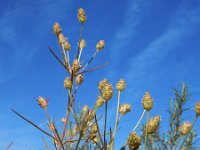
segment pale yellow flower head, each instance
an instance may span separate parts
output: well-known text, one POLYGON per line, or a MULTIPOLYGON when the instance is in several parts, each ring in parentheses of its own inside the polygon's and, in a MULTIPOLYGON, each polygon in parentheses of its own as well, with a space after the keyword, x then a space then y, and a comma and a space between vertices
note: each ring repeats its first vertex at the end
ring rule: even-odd
POLYGON ((128 144, 129 149, 134 150, 138 150, 140 146, 142 141, 140 137, 141 136, 138 136, 134 131, 130 133, 127 141, 127 146, 128 144))
POLYGON ((131 111, 131 105, 129 104, 122 104, 121 106, 120 104, 119 111, 121 115, 125 115, 127 113, 131 111))
POLYGON ((148 111, 150 111, 152 109, 153 105, 153 101, 151 96, 149 92, 145 92, 145 95, 144 95, 142 100, 143 108, 148 111))
POLYGON ((86 43, 84 39, 81 39, 79 46, 81 49, 85 48, 86 47, 86 43))
POLYGON ((72 86, 72 82, 70 78, 68 77, 67 76, 64 80, 64 86, 66 89, 70 89, 72 86))
POLYGON ((84 23, 85 22, 87 18, 85 12, 83 8, 79 8, 78 11, 78 15, 77 15, 79 22, 84 23))
POLYGON ((66 40, 63 45, 63 46, 66 51, 69 51, 71 47, 70 43, 68 43, 70 42, 66 40))
POLYGON ((39 106, 45 109, 46 107, 47 109, 48 104, 48 100, 45 98, 40 96, 37 98, 38 104, 39 106))
POLYGON ((96 49, 98 50, 102 50, 105 46, 105 44, 104 40, 100 40, 96 45, 96 49))
POLYGON ((58 41, 61 46, 65 44, 66 40, 65 36, 61 33, 58 35, 58 41))
POLYGON ((182 135, 186 135, 190 132, 191 128, 191 126, 190 122, 187 121, 185 122, 180 126, 179 130, 182 135))
POLYGON ((56 22, 53 26, 53 30, 54 34, 58 36, 61 32, 62 30, 58 22, 56 22))
POLYGON ((121 92, 122 91, 125 89, 126 85, 126 84, 125 80, 121 79, 117 82, 116 87, 116 89, 121 92))

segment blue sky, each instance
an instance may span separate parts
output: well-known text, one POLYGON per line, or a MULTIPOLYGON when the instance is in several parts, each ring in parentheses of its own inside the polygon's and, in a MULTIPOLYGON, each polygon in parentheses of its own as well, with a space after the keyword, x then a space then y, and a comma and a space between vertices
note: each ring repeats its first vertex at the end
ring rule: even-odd
MULTIPOLYGON (((5 0, 1 2, 0 15, 0 104, 0 149, 4 149, 8 143, 14 142, 13 149, 44 149, 41 138, 42 134, 34 128, 19 118, 10 111, 10 108, 14 108, 25 116, 42 126, 46 125, 45 117, 42 110, 37 105, 35 98, 41 95, 50 99, 49 104, 49 110, 56 121, 64 115, 67 93, 63 87, 63 83, 66 73, 49 52, 47 47, 50 46, 59 53, 56 39, 52 32, 52 25, 56 20, 60 23, 72 46, 71 53, 75 52, 79 35, 80 26, 76 17, 78 7, 83 7, 86 11, 88 20, 85 25, 83 36, 87 43, 87 47, 83 52, 82 57, 85 63, 95 51, 96 42, 101 39, 106 40, 106 46, 104 50, 100 52, 91 66, 92 67, 102 64, 106 62, 110 62, 109 66, 86 75, 84 83, 79 89, 76 103, 82 106, 86 104, 92 106, 95 101, 98 94, 97 85, 101 79, 106 78, 114 85, 121 77, 127 81, 127 87, 121 98, 122 103, 128 102, 132 104, 133 108, 132 112, 128 115, 123 117, 120 125, 121 129, 118 133, 117 143, 121 145, 135 124, 142 112, 141 100, 145 91, 150 91, 154 101, 154 108, 151 115, 162 114, 162 119, 161 128, 166 129, 167 115, 165 111, 169 103, 169 99, 173 98, 172 87, 178 87, 183 82, 189 85, 192 100, 188 103, 188 107, 193 107, 196 102, 200 97, 200 72, 199 68, 200 64, 200 0, 162 0, 129 0, 123 1, 117 0, 113 1, 103 0, 94 1, 68 0, 53 1, 47 0, 37 0, 33 1, 27 0, 5 0)), ((116 91, 115 95, 109 103, 109 123, 114 122, 114 118, 116 103, 116 91)), ((187 119, 191 121, 194 114, 192 109, 186 114, 187 119)), ((198 120, 196 127, 200 124, 198 120)))

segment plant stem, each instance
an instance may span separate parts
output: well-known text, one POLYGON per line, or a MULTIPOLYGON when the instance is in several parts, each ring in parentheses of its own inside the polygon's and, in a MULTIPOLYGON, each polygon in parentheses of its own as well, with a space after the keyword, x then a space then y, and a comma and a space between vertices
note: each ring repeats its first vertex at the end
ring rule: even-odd
POLYGON ((107 118, 107 104, 108 102, 106 100, 105 109, 105 114, 104 127, 104 148, 107 149, 106 146, 106 132, 107 118))
POLYGON ((146 120, 145 133, 145 137, 144 146, 144 150, 146 150, 146 146, 147 138, 147 124, 149 116, 149 111, 147 111, 146 116, 146 120))
POLYGON ((182 148, 189 134, 193 128, 196 121, 198 117, 197 114, 194 119, 190 130, 185 137, 180 147, 180 150, 182 148))
POLYGON ((175 150, 176 150, 181 140, 182 136, 182 134, 179 138, 179 139, 175 146, 175 150))
POLYGON ((117 106, 116 117, 114 130, 113 135, 111 142, 111 147, 110 145, 111 149, 113 149, 114 145, 114 140, 116 133, 117 128, 119 120, 118 115, 119 115, 119 111, 120 99, 120 93, 122 92, 118 91, 118 96, 117 100, 118 98, 117 102, 117 106))
POLYGON ((136 125, 133 130, 134 132, 139 125, 142 120, 144 115, 146 111, 145 109, 144 109, 142 114, 136 125))
POLYGON ((81 25, 80 34, 79 38, 78 47, 76 58, 77 59, 78 59, 80 51, 80 42, 82 38, 83 26, 83 22, 81 25))

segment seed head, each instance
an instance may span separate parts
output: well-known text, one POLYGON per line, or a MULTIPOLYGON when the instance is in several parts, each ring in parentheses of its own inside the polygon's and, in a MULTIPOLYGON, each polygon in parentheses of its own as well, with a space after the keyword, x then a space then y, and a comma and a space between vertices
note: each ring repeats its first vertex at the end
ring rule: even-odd
POLYGON ((149 122, 148 121, 146 125, 147 133, 150 134, 154 133, 158 128, 160 123, 160 116, 157 116, 153 117, 149 122))
POLYGON ((108 80, 106 79, 104 79, 100 81, 98 85, 98 88, 100 91, 101 92, 106 84, 108 84, 108 80))
POLYGON ((96 101, 96 105, 98 108, 102 106, 103 105, 105 101, 102 97, 103 96, 98 96, 97 100, 96 101))
POLYGON ((80 61, 79 63, 78 59, 74 59, 72 66, 72 69, 75 74, 80 68, 80 61))
POLYGON ((96 49, 98 50, 102 50, 104 48, 105 44, 104 40, 100 40, 96 45, 96 49))
POLYGON ((102 98, 106 100, 107 101, 111 99, 113 95, 113 89, 111 84, 109 83, 107 83, 103 88, 103 90, 101 92, 102 98))
POLYGON ((70 43, 66 40, 63 45, 65 50, 68 51, 69 51, 71 47, 70 43))
POLYGON ((139 148, 140 146, 142 141, 140 137, 141 136, 138 136, 134 131, 130 133, 128 138, 127 143, 129 147, 129 149, 134 150, 140 149, 139 148))
POLYGON ((81 39, 79 46, 81 49, 85 48, 86 47, 86 43, 84 39, 81 39))
POLYGON ((85 105, 82 109, 82 110, 84 114, 88 114, 89 113, 89 109, 88 105, 85 105))
POLYGON ((64 80, 64 87, 67 89, 71 89, 72 85, 71 79, 68 77, 67 76, 64 80))
POLYGON ((58 35, 58 41, 60 45, 65 45, 63 44, 67 41, 66 40, 65 36, 61 33, 58 35))
POLYGON ((142 100, 143 108, 148 111, 150 111, 152 109, 153 105, 153 101, 151 96, 149 92, 145 92, 145 95, 144 95, 142 100))
POLYGON ((83 74, 80 74, 76 76, 76 81, 77 85, 83 84, 82 83, 84 80, 83 74))
POLYGON ((58 22, 56 22, 53 26, 53 30, 54 34, 58 36, 61 32, 62 30, 58 22))
POLYGON ((85 22, 87 18, 85 12, 83 8, 79 8, 78 11, 78 15, 77 15, 79 22, 84 23, 85 22))
POLYGON ((93 110, 89 112, 89 121, 92 121, 94 118, 96 114, 97 113, 93 110))
POLYGON ((37 99, 39 106, 45 109, 46 107, 47 109, 48 104, 48 100, 46 98, 39 96, 37 99))
POLYGON ((180 126, 179 130, 182 135, 186 135, 190 132, 191 128, 191 126, 190 122, 187 121, 185 122, 180 126))
POLYGON ((72 132, 74 136, 78 133, 79 129, 77 125, 75 124, 72 132))
POLYGON ((122 91, 125 89, 126 85, 126 84, 125 80, 121 79, 117 82, 116 87, 116 89, 121 92, 122 91))
POLYGON ((121 115, 125 115, 127 113, 131 111, 131 105, 129 104, 122 104, 121 106, 120 104, 119 111, 121 115))
POLYGON ((199 116, 200 114, 200 101, 198 101, 195 106, 195 111, 197 116, 199 116))

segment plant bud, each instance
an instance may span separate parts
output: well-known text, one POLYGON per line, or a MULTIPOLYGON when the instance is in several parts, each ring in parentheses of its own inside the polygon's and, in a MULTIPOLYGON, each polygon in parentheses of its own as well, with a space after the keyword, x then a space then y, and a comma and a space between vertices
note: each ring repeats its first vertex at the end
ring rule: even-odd
POLYGON ((143 108, 148 111, 150 111, 152 109, 153 105, 153 101, 151 97, 149 92, 145 92, 145 95, 144 95, 142 100, 143 108))
POLYGON ((37 98, 37 99, 39 106, 45 109, 46 107, 47 109, 48 104, 48 100, 47 99, 40 96, 37 98))
POLYGON ((196 115, 199 116, 200 114, 200 102, 199 100, 196 104, 195 109, 196 115))
POLYGON ((119 111, 121 115, 125 115, 127 113, 131 111, 131 105, 129 104, 122 104, 121 106, 120 104, 119 111))
POLYGON ((54 34, 58 36, 61 32, 62 30, 58 22, 56 22, 53 26, 53 30, 54 34))
POLYGON ((67 41, 65 41, 63 45, 65 50, 68 51, 70 50, 71 46, 69 42, 67 41))
POLYGON ((98 108, 102 106, 104 104, 105 100, 100 96, 99 95, 96 101, 96 105, 98 108))
POLYGON ((67 41, 66 40, 65 36, 61 33, 58 35, 58 41, 60 45, 65 45, 63 44, 67 41))
POLYGON ((98 85, 98 90, 99 88, 100 92, 102 91, 104 86, 107 84, 108 84, 108 80, 106 79, 104 79, 100 81, 98 85))
POLYGON ((89 109, 88 105, 85 105, 82 109, 82 110, 84 114, 88 114, 89 113, 89 109))
POLYGON ((96 49, 98 50, 102 50, 104 48, 105 44, 104 40, 100 40, 96 45, 96 49))
POLYGON ((191 126, 190 122, 185 122, 180 126, 179 130, 182 135, 186 135, 190 132, 191 128, 191 126))
POLYGON ((64 80, 64 87, 67 89, 71 89, 72 85, 71 79, 68 77, 67 76, 64 80))
POLYGON ((129 149, 134 150, 140 149, 139 148, 140 146, 142 141, 140 137, 141 136, 138 136, 135 132, 131 132, 129 135, 127 142, 127 143, 129 147, 129 149))
POLYGON ((116 89, 121 92, 122 91, 125 89, 126 85, 126 84, 125 80, 122 79, 118 81, 116 85, 116 89))
POLYGON ((83 8, 79 8, 78 11, 78 15, 77 15, 79 22, 84 23, 85 22, 87 18, 85 12, 83 8))
POLYGON ((113 95, 113 89, 111 84, 110 83, 106 84, 103 88, 102 93, 101 91, 102 97, 102 98, 106 100, 107 101, 111 99, 113 95))
POLYGON ((79 63, 78 59, 74 59, 72 66, 72 69, 75 74, 80 68, 80 61, 79 63))
POLYGON ((83 74, 80 74, 76 76, 76 81, 77 85, 83 84, 81 83, 84 81, 83 74))
POLYGON ((147 133, 150 134, 154 133, 158 128, 160 123, 160 116, 157 116, 153 117, 149 122, 148 121, 146 125, 147 133))
POLYGON ((79 46, 81 49, 85 48, 86 47, 86 43, 84 39, 81 39, 79 46))

